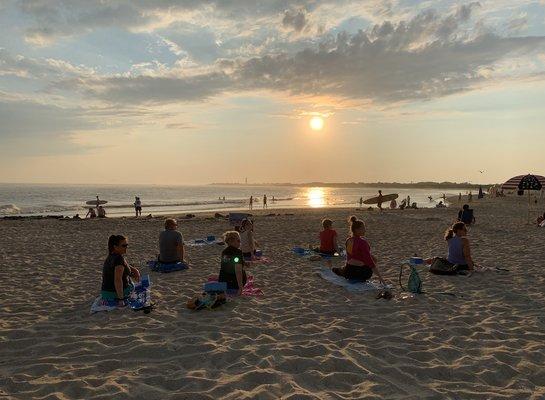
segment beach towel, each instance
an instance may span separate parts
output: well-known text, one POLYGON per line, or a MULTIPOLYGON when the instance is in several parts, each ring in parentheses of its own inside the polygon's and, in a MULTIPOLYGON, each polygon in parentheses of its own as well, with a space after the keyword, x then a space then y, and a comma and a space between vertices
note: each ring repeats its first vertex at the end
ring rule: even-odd
POLYGON ((184 242, 184 245, 192 247, 196 247, 203 246, 218 244, 218 245, 222 245, 224 244, 223 240, 219 239, 214 236, 210 235, 205 238, 199 239, 192 239, 184 242))
POLYGON ((135 285, 131 293, 126 300, 127 306, 122 308, 117 307, 117 300, 106 300, 99 296, 94 300, 91 306, 90 313, 93 314, 98 312, 111 311, 117 309, 130 309, 136 311, 142 310, 146 313, 150 312, 153 306, 151 302, 151 282, 148 275, 144 275, 141 280, 141 282, 135 285))
POLYGON ((333 271, 328 268, 321 268, 318 274, 322 278, 332 284, 343 287, 347 290, 351 292, 364 292, 378 290, 391 289, 391 285, 383 285, 379 282, 374 280, 372 281, 361 282, 348 280, 343 277, 336 275, 333 271))
POLYGON ((188 269, 189 267, 186 263, 182 262, 172 263, 165 264, 167 263, 161 263, 158 261, 153 261, 153 260, 147 262, 148 267, 153 271, 157 272, 166 273, 183 270, 188 269))
POLYGON ((322 253, 311 249, 307 249, 300 247, 294 247, 292 250, 295 254, 301 257, 310 259, 312 261, 322 259, 329 259, 337 257, 345 257, 346 255, 345 250, 341 249, 340 252, 336 253, 333 255, 322 253))
MULTIPOLYGON (((254 286, 254 280, 253 276, 247 276, 247 280, 246 284, 243 289, 241 296, 250 297, 255 297, 264 295, 264 292, 260 289, 254 286)), ((237 297, 237 290, 228 289, 226 292, 228 297, 237 297)), ((208 282, 217 282, 218 278, 218 275, 212 275, 208 277, 208 282)))

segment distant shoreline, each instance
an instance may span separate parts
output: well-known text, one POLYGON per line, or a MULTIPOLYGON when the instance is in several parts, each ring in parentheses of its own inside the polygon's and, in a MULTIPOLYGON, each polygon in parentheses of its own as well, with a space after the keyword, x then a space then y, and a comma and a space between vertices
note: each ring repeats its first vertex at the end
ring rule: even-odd
POLYGON ((362 182, 336 183, 326 182, 308 182, 306 183, 251 183, 247 184, 241 183, 211 183, 210 186, 276 186, 299 187, 332 187, 349 188, 372 187, 403 188, 426 189, 435 189, 439 188, 444 189, 479 189, 479 187, 486 189, 496 184, 473 184, 466 182, 461 183, 451 182, 421 182, 409 183, 387 182, 364 183, 362 182))

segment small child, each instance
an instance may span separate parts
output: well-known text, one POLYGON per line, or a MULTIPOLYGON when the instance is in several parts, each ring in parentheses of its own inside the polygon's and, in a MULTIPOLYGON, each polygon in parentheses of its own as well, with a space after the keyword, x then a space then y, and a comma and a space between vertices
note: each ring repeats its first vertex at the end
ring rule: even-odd
POLYGON ((329 219, 323 219, 322 224, 323 230, 319 233, 320 241, 320 245, 319 252, 325 254, 330 255, 334 255, 338 251, 337 238, 337 232, 333 228, 333 221, 329 219))
POLYGON ((254 259, 258 244, 254 236, 254 232, 253 225, 252 221, 248 219, 243 219, 240 230, 241 250, 242 250, 243 256, 246 260, 250 261, 254 259))
POLYGON ((235 231, 229 231, 224 233, 223 237, 227 247, 222 251, 221 258, 221 266, 218 281, 221 282, 226 282, 228 290, 237 290, 239 295, 242 294, 242 290, 247 280, 247 276, 244 267, 244 259, 242 251, 240 248, 241 241, 239 233, 235 231))

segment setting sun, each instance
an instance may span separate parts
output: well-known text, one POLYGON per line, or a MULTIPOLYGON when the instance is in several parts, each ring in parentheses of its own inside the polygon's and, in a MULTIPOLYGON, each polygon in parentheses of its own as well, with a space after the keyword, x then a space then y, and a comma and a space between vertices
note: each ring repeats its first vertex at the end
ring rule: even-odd
POLYGON ((319 117, 316 116, 316 117, 311 118, 309 124, 312 130, 319 130, 323 129, 324 123, 324 122, 323 118, 319 117))

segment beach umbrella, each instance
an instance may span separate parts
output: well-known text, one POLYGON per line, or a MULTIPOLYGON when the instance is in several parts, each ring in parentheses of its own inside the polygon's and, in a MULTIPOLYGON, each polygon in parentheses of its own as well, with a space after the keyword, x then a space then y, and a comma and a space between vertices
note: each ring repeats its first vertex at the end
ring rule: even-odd
POLYGON ((541 187, 538 189, 532 189, 532 187, 537 187, 537 184, 540 184, 542 186, 545 186, 545 177, 538 175, 532 175, 522 175, 516 176, 510 179, 504 183, 501 187, 501 189, 506 190, 541 190, 541 187), (528 189, 524 189, 523 187, 528 187, 528 189))
POLYGON ((518 190, 521 195, 526 191, 528 192, 528 223, 530 223, 530 212, 531 202, 530 191, 541 191, 545 183, 545 177, 538 175, 527 174, 529 175, 522 175, 514 177, 510 179, 502 185, 502 189, 507 190, 518 190))

